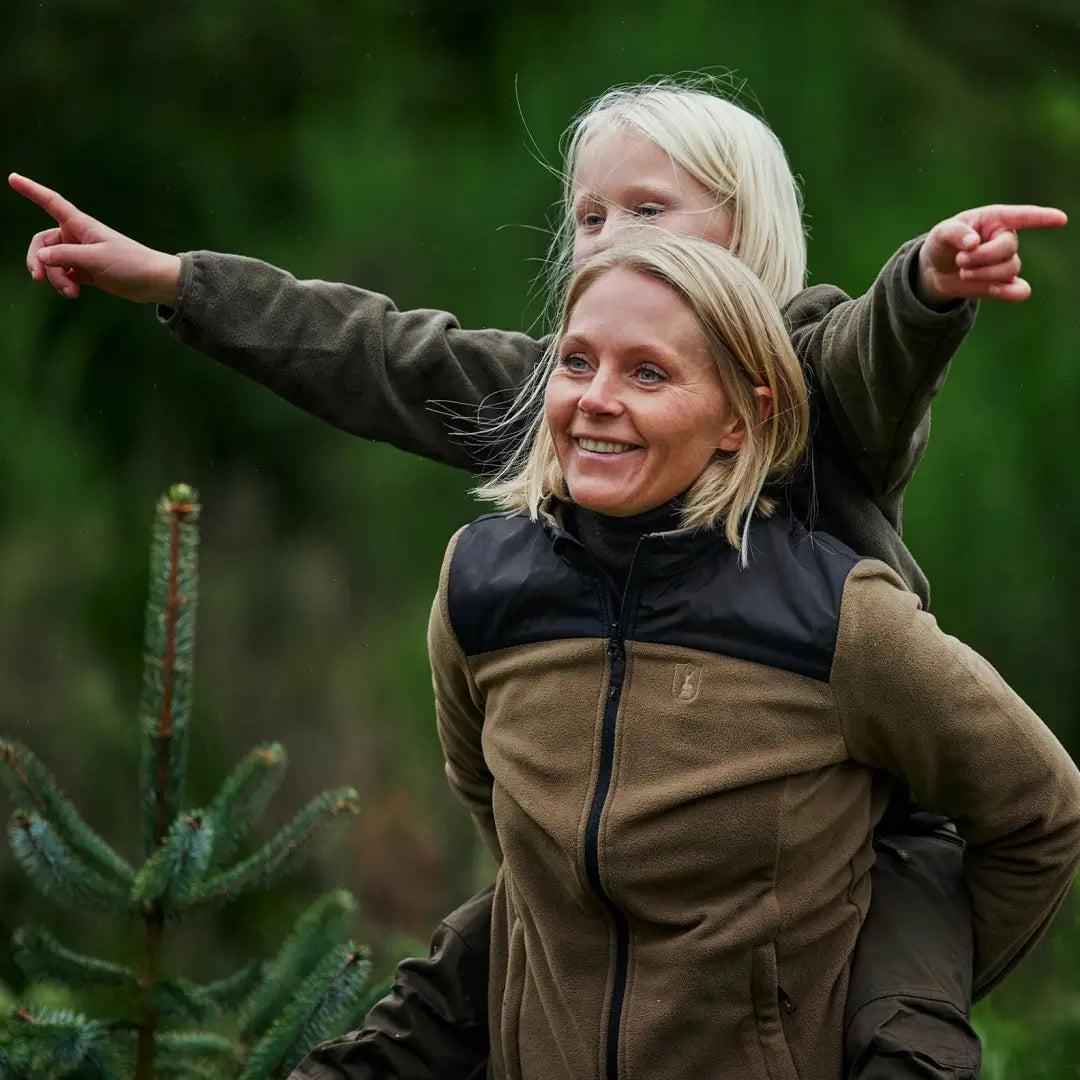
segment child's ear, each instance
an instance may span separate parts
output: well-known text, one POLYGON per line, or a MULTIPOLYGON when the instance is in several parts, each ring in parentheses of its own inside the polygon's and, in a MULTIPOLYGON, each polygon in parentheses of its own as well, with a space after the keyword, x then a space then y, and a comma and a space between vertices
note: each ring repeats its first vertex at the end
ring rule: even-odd
MULTIPOLYGON (((745 428, 740 421, 735 420, 733 425, 718 443, 718 449, 729 452, 740 450, 745 442, 746 434, 745 428)), ((758 412, 758 423, 763 424, 773 415, 773 396, 770 388, 763 386, 759 386, 754 388, 758 412)))

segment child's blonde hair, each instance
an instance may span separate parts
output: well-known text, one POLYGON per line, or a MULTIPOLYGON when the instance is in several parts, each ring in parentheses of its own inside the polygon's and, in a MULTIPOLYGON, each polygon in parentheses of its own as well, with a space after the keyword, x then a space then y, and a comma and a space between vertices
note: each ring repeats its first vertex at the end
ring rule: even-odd
MULTIPOLYGON (((727 539, 747 561, 749 524, 754 511, 769 514, 774 505, 761 495, 766 482, 778 479, 798 464, 806 443, 809 419, 806 384, 779 309, 758 278, 728 250, 705 240, 659 233, 656 238, 610 247, 590 257, 578 270, 567 289, 559 327, 542 367, 545 383, 558 361, 560 343, 577 302, 597 279, 615 267, 623 267, 665 283, 689 306, 700 326, 718 370, 727 405, 746 435, 739 451, 716 454, 682 500, 682 522, 685 527, 723 524, 727 539), (767 387, 772 393, 772 411, 765 420, 760 420, 757 387, 767 387)), ((510 413, 533 422, 507 464, 495 478, 474 490, 477 495, 509 511, 526 511, 535 519, 543 499, 550 495, 566 499, 569 495, 546 420, 533 386, 525 387, 510 413)))
POLYGON ((680 82, 668 80, 611 89, 594 101, 572 122, 566 134, 563 205, 552 250, 555 278, 569 276, 575 229, 574 211, 575 175, 582 151, 596 135, 619 127, 651 140, 731 210, 733 226, 730 248, 758 277, 781 307, 805 286, 806 248, 800 192, 779 139, 763 121, 733 101, 701 87, 716 83, 699 76, 680 82))

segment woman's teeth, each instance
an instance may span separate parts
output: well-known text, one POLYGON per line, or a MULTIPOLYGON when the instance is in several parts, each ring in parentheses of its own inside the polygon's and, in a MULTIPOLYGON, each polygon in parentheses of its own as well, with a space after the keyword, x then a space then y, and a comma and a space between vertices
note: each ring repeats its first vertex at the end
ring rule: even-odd
POLYGON ((597 440, 584 438, 580 438, 576 441, 582 449, 593 452, 611 454, 621 453, 636 448, 631 444, 627 444, 619 442, 597 440))

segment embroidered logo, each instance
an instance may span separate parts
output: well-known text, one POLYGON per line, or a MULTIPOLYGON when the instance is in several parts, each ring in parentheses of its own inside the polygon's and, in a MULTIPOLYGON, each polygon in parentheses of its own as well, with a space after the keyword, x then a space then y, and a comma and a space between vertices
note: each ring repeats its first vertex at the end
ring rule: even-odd
POLYGON ((700 664, 677 664, 675 668, 673 687, 673 693, 676 698, 685 702, 690 702, 696 699, 700 688, 701 668, 700 664))

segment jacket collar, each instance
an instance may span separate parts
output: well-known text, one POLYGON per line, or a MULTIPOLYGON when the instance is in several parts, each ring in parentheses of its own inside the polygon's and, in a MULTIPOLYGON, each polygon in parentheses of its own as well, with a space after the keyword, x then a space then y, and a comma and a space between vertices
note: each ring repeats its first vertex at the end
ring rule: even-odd
MULTIPOLYGON (((708 556, 737 559, 738 553, 729 544, 721 528, 710 526, 683 528, 665 532, 645 533, 640 538, 634 560, 634 573, 654 577, 667 577, 708 556)), ((555 554, 570 565, 595 572, 594 562, 582 543, 565 527, 567 502, 548 495, 538 507, 538 521, 552 544, 555 554)))

